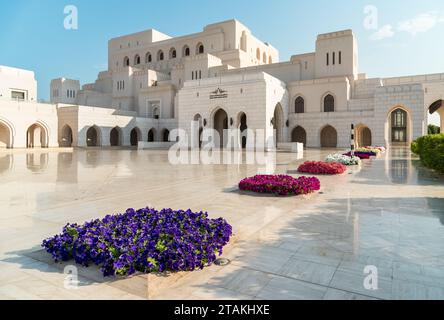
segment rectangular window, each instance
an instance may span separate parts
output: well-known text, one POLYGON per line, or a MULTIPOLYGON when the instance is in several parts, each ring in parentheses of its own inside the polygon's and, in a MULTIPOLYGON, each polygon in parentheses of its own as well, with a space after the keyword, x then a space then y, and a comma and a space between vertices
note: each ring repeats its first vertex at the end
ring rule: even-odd
POLYGON ((329 53, 327 53, 326 56, 326 65, 329 66, 329 53))
POLYGON ((332 55, 332 64, 335 65, 335 61, 336 55, 335 57, 335 52, 333 52, 332 55))
POLYGON ((199 79, 202 79, 201 69, 200 71, 199 69, 199 79))
POLYGON ((11 91, 11 98, 15 100, 25 100, 25 92, 19 91, 11 91))
POLYGON ((338 56, 339 60, 339 64, 342 64, 342 53, 343 52, 339 51, 339 58, 338 56))
POLYGON ((192 80, 194 80, 194 71, 192 71, 192 80))

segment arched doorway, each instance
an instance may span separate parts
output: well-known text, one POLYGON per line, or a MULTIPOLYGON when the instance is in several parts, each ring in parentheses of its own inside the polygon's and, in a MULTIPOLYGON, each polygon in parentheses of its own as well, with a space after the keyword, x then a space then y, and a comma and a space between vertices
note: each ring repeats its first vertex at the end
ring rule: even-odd
POLYGON ((196 114, 193 119, 193 121, 197 122, 198 130, 198 134, 199 148, 203 147, 202 146, 202 139, 203 127, 203 123, 202 116, 200 114, 196 114))
POLYGON ((434 123, 429 123, 440 127, 440 132, 443 133, 444 131, 444 100, 437 100, 433 104, 432 103, 428 109, 430 115, 434 115, 432 116, 436 119, 432 119, 434 123), (439 119, 436 118, 439 117, 439 119))
POLYGON ((280 142, 283 142, 283 136, 284 118, 283 113, 282 106, 278 103, 275 108, 274 112, 273 121, 273 128, 275 131, 276 144, 280 142))
POLYGON ((49 145, 47 145, 48 137, 46 130, 43 126, 38 123, 31 125, 27 131, 27 148, 45 148, 49 145))
POLYGON ((131 146, 137 146, 139 141, 140 141, 140 130, 137 128, 133 128, 130 134, 130 140, 131 146))
POLYGON ((406 144, 408 141, 408 116, 406 111, 400 108, 398 108, 391 112, 390 118, 391 128, 391 142, 395 144, 406 144))
POLYGON ((0 148, 12 148, 11 141, 11 136, 12 136, 10 128, 7 125, 0 122, 0 148))
POLYGON ((247 145, 247 131, 246 131, 248 128, 247 121, 247 117, 245 113, 243 112, 241 112, 238 117, 239 119, 239 128, 241 135, 241 145, 242 149, 246 149, 247 145))
POLYGON ((121 135, 120 128, 116 127, 112 129, 110 133, 110 145, 113 146, 120 146, 121 144, 121 135))
POLYGON ((358 126, 356 132, 356 141, 357 147, 364 147, 371 146, 372 144, 372 133, 370 129, 366 126, 358 126))
POLYGON ((321 131, 321 147, 324 148, 336 148, 337 146, 337 133, 336 129, 329 125, 326 125, 321 131))
POLYGON ((155 140, 155 129, 150 129, 148 133, 148 142, 154 142, 155 140))
POLYGON ((214 115, 214 122, 213 120, 214 125, 214 129, 218 132, 219 136, 219 142, 215 141, 216 145, 216 147, 223 148, 225 147, 224 142, 225 141, 224 136, 224 130, 228 130, 228 116, 226 112, 222 109, 219 109, 214 115))
POLYGON ((298 126, 294 128, 291 135, 292 142, 296 142, 301 143, 304 145, 305 148, 306 144, 306 137, 307 137, 305 129, 300 126, 298 126))
POLYGON ((89 147, 95 147, 99 146, 100 142, 99 137, 98 130, 96 127, 92 127, 87 130, 86 140, 88 148, 89 147))
POLYGON ((168 129, 164 129, 162 132, 162 141, 165 142, 169 142, 169 133, 170 133, 168 129))
POLYGON ((60 146, 63 147, 68 147, 66 148, 72 147, 73 137, 73 133, 71 128, 69 125, 65 125, 62 129, 61 133, 60 146))

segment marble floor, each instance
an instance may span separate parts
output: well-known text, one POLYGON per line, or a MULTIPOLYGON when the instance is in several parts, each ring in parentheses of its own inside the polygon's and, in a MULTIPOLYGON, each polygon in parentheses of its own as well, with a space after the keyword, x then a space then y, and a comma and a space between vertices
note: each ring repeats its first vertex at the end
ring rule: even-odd
MULTIPOLYGON (((166 151, 93 150, 43 150, 32 152, 0 151, 0 299, 386 299, 444 299, 444 178, 423 167, 408 149, 394 149, 340 176, 320 176, 322 192, 308 196, 284 198, 254 196, 237 191, 238 180, 257 173, 259 165, 170 165, 166 151), (222 255, 232 261, 228 266, 214 266, 191 273, 179 273, 166 276, 138 275, 128 278, 102 278, 96 268, 78 268, 79 284, 74 288, 66 288, 65 265, 54 264, 40 246, 42 240, 59 232, 67 222, 80 222, 133 208, 146 207, 205 210, 213 217, 224 217, 233 225, 235 236, 222 255), (377 290, 366 289, 364 285, 367 275, 363 270, 369 265, 377 268, 377 290)), ((320 160, 333 150, 309 149, 301 160, 292 153, 277 153, 276 172, 297 175, 296 167, 305 160, 320 160)))

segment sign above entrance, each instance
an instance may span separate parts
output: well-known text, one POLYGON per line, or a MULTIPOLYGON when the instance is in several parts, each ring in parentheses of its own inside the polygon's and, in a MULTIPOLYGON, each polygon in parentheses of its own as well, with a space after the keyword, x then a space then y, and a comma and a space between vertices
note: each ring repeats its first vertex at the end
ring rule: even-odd
POLYGON ((225 91, 223 90, 219 88, 214 91, 210 93, 210 99, 223 99, 228 97, 227 91, 225 91))

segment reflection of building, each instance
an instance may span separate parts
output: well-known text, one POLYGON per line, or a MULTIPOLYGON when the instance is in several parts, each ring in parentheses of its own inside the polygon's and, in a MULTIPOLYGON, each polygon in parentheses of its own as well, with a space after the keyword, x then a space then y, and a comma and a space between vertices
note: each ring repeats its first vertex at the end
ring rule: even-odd
MULTIPOLYGON (((199 129, 214 128, 220 133, 226 128, 264 129, 267 138, 274 137, 279 142, 299 141, 310 147, 348 147, 350 139, 350 124, 355 124, 356 141, 360 145, 376 145, 405 144, 427 132, 427 112, 439 112, 444 123, 444 74, 368 79, 365 74, 359 73, 357 41, 351 29, 318 35, 314 52, 292 56, 289 61, 279 62, 279 53, 274 47, 254 37, 249 29, 235 19, 206 26, 200 33, 173 38, 155 30, 151 30, 111 39, 108 44, 108 70, 100 72, 95 83, 81 86, 79 81, 62 78, 51 81, 51 108, 57 108, 58 118, 57 139, 43 128, 39 131, 34 128, 28 135, 29 144, 17 144, 7 137, 17 134, 8 113, 0 113, 3 146, 46 146, 56 139, 61 146, 122 146, 136 145, 138 141, 155 142, 167 141, 170 130, 179 127, 190 131, 190 121, 199 120, 199 129)), ((238 142, 246 145, 244 137, 238 142)), ((17 93, 10 97, 24 97, 17 93)))

